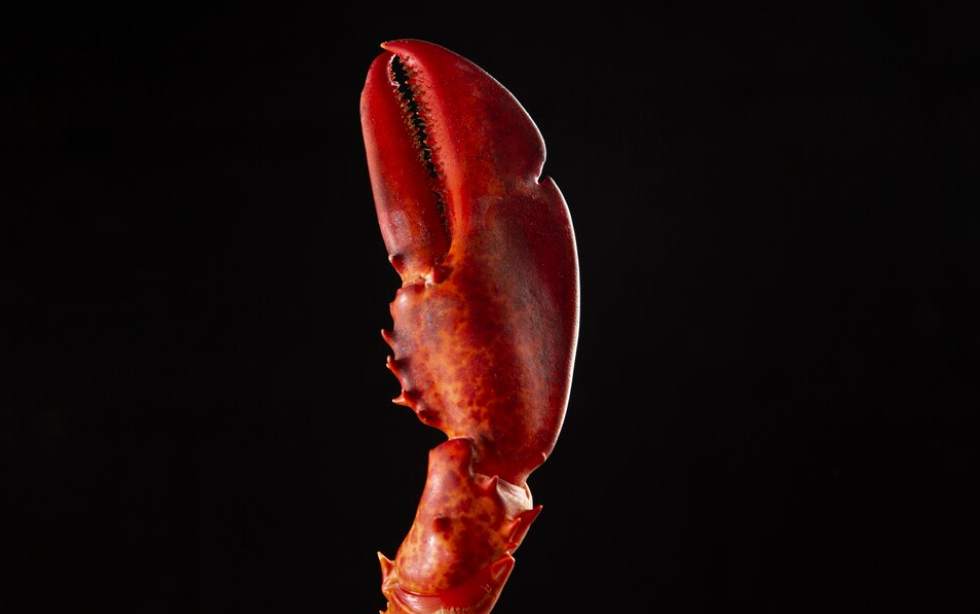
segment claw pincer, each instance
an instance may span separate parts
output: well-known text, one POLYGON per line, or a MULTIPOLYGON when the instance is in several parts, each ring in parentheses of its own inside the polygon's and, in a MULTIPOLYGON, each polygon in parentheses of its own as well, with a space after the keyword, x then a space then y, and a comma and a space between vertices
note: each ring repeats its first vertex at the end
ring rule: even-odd
POLYGON ((428 479, 414 524, 393 562, 381 556, 384 592, 391 613, 433 613, 445 610, 482 614, 491 610, 514 564, 513 554, 541 507, 534 507, 525 478, 550 455, 562 424, 567 403, 578 328, 578 273, 574 237, 565 201, 551 178, 540 178, 546 152, 539 131, 516 99, 477 65, 435 44, 405 39, 381 45, 386 50, 372 63, 361 99, 361 117, 376 208, 389 258, 404 282, 391 306, 395 330, 382 332, 395 354, 388 364, 403 388, 395 402, 413 408, 420 420, 443 431, 450 439, 430 452, 428 479))

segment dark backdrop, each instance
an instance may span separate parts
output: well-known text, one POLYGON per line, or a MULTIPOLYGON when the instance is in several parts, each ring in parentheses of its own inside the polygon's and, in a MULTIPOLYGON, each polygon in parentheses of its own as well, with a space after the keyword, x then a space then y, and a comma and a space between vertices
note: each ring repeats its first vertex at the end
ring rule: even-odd
POLYGON ((29 598, 32 611, 229 612, 372 612, 383 606, 375 550, 393 555, 413 516, 425 473, 426 454, 442 437, 387 400, 398 392, 380 335, 398 281, 388 264, 375 217, 358 118, 359 89, 382 40, 411 36, 443 44, 478 63, 514 92, 537 122, 550 148, 546 170, 563 190, 573 215, 581 259, 582 315, 578 360, 564 432, 553 456, 529 481, 545 511, 531 530, 497 610, 501 613, 591 611, 717 612, 741 605, 762 612, 929 609, 958 613, 976 606, 976 431, 967 426, 977 409, 980 329, 976 16, 791 9, 768 11, 538 14, 495 7, 446 19, 438 7, 266 13, 237 6, 225 9, 46 9, 7 18, 12 111, 3 119, 8 179, 3 190, 4 282, 6 370, 2 416, 5 557, 15 565, 0 599, 29 598))

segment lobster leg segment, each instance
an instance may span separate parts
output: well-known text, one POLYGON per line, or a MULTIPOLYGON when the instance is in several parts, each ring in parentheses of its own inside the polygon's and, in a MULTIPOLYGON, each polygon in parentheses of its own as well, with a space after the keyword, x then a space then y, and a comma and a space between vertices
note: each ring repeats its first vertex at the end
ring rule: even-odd
POLYGON ((525 479, 551 454, 564 419, 578 330, 578 269, 574 237, 566 203, 554 182, 541 176, 546 147, 534 123, 517 100, 493 78, 470 61, 435 44, 402 39, 381 45, 385 50, 371 66, 361 99, 361 116, 376 207, 389 258, 404 282, 391 305, 394 330, 381 332, 394 354, 388 365, 403 387, 395 402, 412 408, 424 423, 444 431, 450 439, 431 452, 428 480, 414 524, 393 562, 382 557, 383 591, 389 600, 389 613, 424 613, 445 610, 483 614, 490 611, 513 566, 512 556, 540 509, 533 507, 525 479))
POLYGON ((474 608, 472 612, 489 612, 513 565, 512 555, 526 533, 526 528, 539 513, 540 507, 534 507, 529 489, 476 473, 475 448, 471 440, 465 438, 449 439, 430 452, 428 477, 414 524, 399 550, 394 565, 382 557, 383 591, 391 603, 399 603, 405 612, 420 613, 437 612, 440 607, 474 608))

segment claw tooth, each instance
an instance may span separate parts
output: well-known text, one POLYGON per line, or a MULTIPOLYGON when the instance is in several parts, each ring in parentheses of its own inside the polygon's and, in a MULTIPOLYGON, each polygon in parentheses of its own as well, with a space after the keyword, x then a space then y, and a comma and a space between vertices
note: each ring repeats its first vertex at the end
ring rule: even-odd
POLYGON ((403 388, 399 396, 392 400, 394 403, 416 409, 417 402, 419 399, 419 395, 417 391, 410 390, 406 390, 403 388))
POLYGON ((513 542, 515 548, 519 545, 525 536, 531 524, 541 512, 543 506, 539 505, 530 510, 520 513, 512 522, 509 528, 509 534, 506 538, 508 542, 513 542))
POLYGON ((406 406, 411 408, 411 403, 404 389, 399 395, 391 400, 394 404, 406 406))
POLYGON ((506 555, 491 565, 490 571, 493 581, 498 583, 508 575, 514 566, 514 559, 508 555, 506 555))
POLYGON ((377 554, 380 562, 382 573, 382 583, 386 580, 390 573, 393 566, 393 562, 386 557, 379 551, 377 554))
POLYGON ((384 340, 388 345, 394 349, 394 345, 393 345, 395 337, 394 332, 385 329, 381 329, 381 335, 384 340))
POLYGON ((398 365, 396 360, 393 359, 392 356, 388 356, 386 360, 386 366, 397 378, 399 375, 397 368, 398 365))
POLYGON ((537 517, 543 509, 543 505, 540 504, 529 510, 521 513, 519 516, 526 525, 530 525, 537 517))

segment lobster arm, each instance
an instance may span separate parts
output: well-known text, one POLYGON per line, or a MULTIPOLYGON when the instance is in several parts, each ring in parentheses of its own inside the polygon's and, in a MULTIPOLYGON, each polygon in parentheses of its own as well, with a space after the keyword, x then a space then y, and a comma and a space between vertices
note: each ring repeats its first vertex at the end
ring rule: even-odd
POLYGON ((514 565, 513 552, 520 544, 541 507, 533 507, 529 488, 515 486, 497 478, 475 473, 473 441, 456 437, 431 450, 428 476, 415 521, 396 558, 397 566, 380 555, 383 577, 382 590, 396 608, 394 612, 439 612, 441 608, 467 608, 473 612, 489 612, 514 565))
POLYGON ((431 452, 428 478, 415 523, 393 562, 381 557, 389 613, 432 613, 448 608, 475 614, 489 613, 513 566, 512 554, 540 509, 533 507, 526 479, 551 453, 564 419, 578 329, 578 269, 573 232, 565 200, 551 179, 540 179, 546 149, 536 126, 515 98, 477 65, 439 46, 418 40, 389 41, 370 69, 361 100, 361 117, 376 207, 389 258, 404 282, 391 306, 395 330, 382 332, 395 354, 387 363, 403 387, 396 403, 412 407, 421 421, 445 432, 450 439, 431 452))

